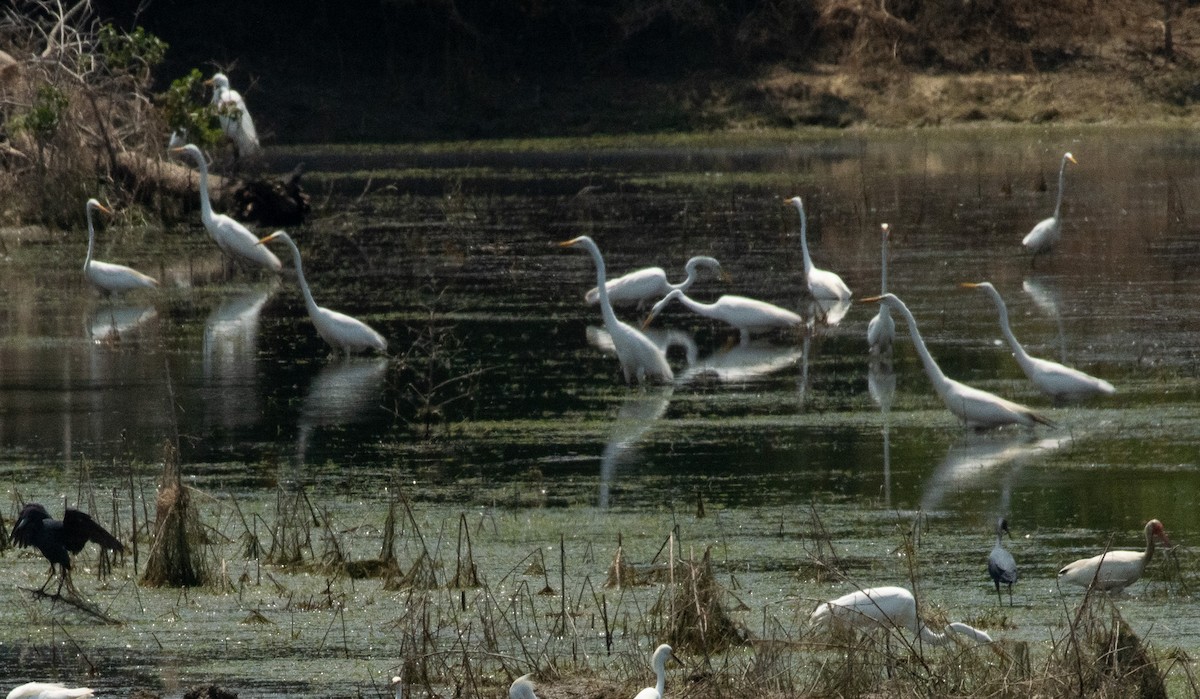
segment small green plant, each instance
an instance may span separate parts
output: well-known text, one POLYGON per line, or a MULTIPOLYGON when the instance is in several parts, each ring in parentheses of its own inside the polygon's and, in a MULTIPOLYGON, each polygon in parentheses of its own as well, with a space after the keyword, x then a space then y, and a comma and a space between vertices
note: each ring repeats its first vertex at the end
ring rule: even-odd
POLYGON ((187 142, 194 143, 204 148, 212 147, 220 143, 222 135, 215 111, 205 99, 205 88, 203 74, 197 69, 193 69, 189 73, 174 80, 166 91, 155 97, 160 104, 169 129, 173 132, 182 132, 182 136, 187 142))
POLYGON ((131 33, 122 32, 110 24, 105 24, 99 29, 98 38, 100 53, 109 69, 115 73, 128 73, 140 78, 148 78, 151 70, 163 61, 168 48, 168 44, 139 26, 131 33))
POLYGON ((44 84, 38 87, 35 98, 28 111, 12 119, 11 126, 15 131, 26 131, 36 140, 40 147, 44 147, 57 133, 69 103, 65 94, 57 87, 51 84, 44 84))

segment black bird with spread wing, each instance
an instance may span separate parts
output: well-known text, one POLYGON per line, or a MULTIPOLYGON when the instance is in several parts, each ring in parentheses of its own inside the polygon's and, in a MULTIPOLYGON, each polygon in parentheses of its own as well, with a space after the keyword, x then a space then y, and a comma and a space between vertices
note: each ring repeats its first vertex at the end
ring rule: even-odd
POLYGON ((29 503, 24 506, 19 515, 10 536, 13 543, 22 548, 33 546, 51 563, 50 574, 40 590, 43 590, 53 577, 57 566, 60 578, 59 593, 65 583, 69 590, 73 591, 73 585, 70 580, 71 560, 70 554, 79 553, 90 540, 105 549, 123 553, 125 548, 121 542, 85 513, 68 507, 61 521, 52 519, 45 507, 37 503, 29 503))

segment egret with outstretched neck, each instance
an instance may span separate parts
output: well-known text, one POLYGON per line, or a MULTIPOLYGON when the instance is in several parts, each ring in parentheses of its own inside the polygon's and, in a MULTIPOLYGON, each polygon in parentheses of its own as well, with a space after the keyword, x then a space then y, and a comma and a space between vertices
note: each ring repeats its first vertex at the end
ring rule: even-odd
POLYGON ((1151 519, 1144 527, 1146 546, 1145 551, 1111 550, 1090 558, 1075 561, 1063 567, 1058 573, 1058 580, 1083 587, 1095 586, 1099 590, 1118 594, 1141 577, 1154 552, 1156 538, 1168 547, 1172 546, 1161 523, 1158 519, 1151 519))
POLYGON ((1036 388, 1057 401, 1081 400, 1100 395, 1113 395, 1116 389, 1109 382, 1056 362, 1030 356, 1015 337, 1011 329, 1006 305, 999 293, 989 282, 976 283, 962 283, 961 287, 980 289, 990 295, 998 311, 1001 330, 1018 364, 1036 388))
POLYGON ((807 241, 807 219, 802 200, 798 195, 784 203, 794 205, 800 215, 801 229, 801 239, 804 270, 807 287, 812 297, 818 299, 849 300, 853 293, 838 275, 830 271, 817 268, 812 262, 807 241))
POLYGON ((97 200, 93 198, 88 200, 85 206, 88 230, 88 246, 83 269, 86 276, 92 284, 102 291, 112 295, 141 288, 154 288, 158 286, 157 280, 129 267, 100 261, 93 259, 95 236, 93 220, 93 210, 109 214, 113 213, 97 200))
POLYGON ((663 644, 656 648, 651 658, 653 668, 656 674, 656 686, 643 688, 635 697, 635 699, 663 699, 665 688, 666 664, 671 659, 679 660, 674 656, 671 645, 663 644))
POLYGON ((281 271, 282 262, 269 249, 257 244, 259 239, 244 226, 229 216, 213 213, 208 186, 208 169, 203 153, 192 143, 179 148, 173 149, 169 152, 178 155, 187 155, 196 163, 199 170, 199 186, 202 222, 212 238, 225 253, 236 259, 240 259, 274 272, 281 271))
POLYGON ((952 635, 957 635, 981 644, 991 643, 992 639, 987 633, 963 623, 956 622, 947 624, 945 632, 939 633, 933 631, 918 617, 915 597, 909 590, 894 585, 859 590, 819 605, 809 618, 812 625, 870 630, 880 628, 888 630, 903 629, 915 634, 924 642, 933 645, 942 645, 949 641, 952 635))
POLYGON ((727 295, 722 296, 712 303, 706 304, 692 299, 679 289, 675 289, 653 306, 648 316, 643 323, 643 327, 648 326, 664 307, 674 300, 678 300, 695 313, 731 325, 739 330, 741 344, 749 343, 751 333, 783 328, 795 328, 803 325, 803 318, 797 314, 769 303, 741 296, 727 295))
POLYGON ((1015 560, 1011 553, 1003 547, 1002 540, 1004 534, 1008 534, 1011 540, 1012 536, 1006 518, 1000 517, 996 525, 996 543, 989 555, 987 566, 989 574, 994 583, 998 598, 998 602, 1002 604, 1002 598, 1000 594, 1000 584, 1005 583, 1008 587, 1011 607, 1012 605, 1012 585, 1018 580, 1018 573, 1015 560))
POLYGON ((888 305, 906 320, 912 341, 922 361, 926 374, 948 410, 956 416, 968 427, 990 428, 1013 424, 1018 424, 1030 427, 1040 424, 1054 426, 1053 422, 1027 407, 946 377, 930 353, 920 334, 914 317, 905 304, 893 294, 889 293, 882 296, 863 299, 864 302, 880 302, 888 305))
POLYGON ((580 236, 573 239, 559 243, 560 247, 582 246, 592 256, 596 271, 599 302, 605 326, 613 342, 626 383, 630 383, 635 379, 639 382, 657 382, 668 383, 674 380, 674 376, 663 352, 641 332, 617 318, 607 292, 605 263, 599 249, 589 236, 580 236))
MULTIPOLYGON (((694 256, 688 260, 685 266, 686 278, 678 284, 672 284, 668 281, 665 271, 659 267, 653 267, 637 270, 612 280, 607 281, 606 285, 610 303, 615 306, 634 305, 641 307, 647 302, 659 299, 675 288, 686 292, 698 278, 698 268, 703 267, 713 270, 723 280, 726 276, 716 258, 705 256, 694 256)), ((599 291, 597 286, 585 293, 586 302, 593 305, 599 303, 599 291)))
MULTIPOLYGON (((867 336, 869 347, 873 352, 885 352, 892 347, 895 336, 895 322, 891 316, 889 307, 884 304, 880 304, 878 312, 869 322, 867 336)), ((888 242, 890 230, 888 223, 882 223, 881 228, 881 295, 887 293, 888 253, 888 242)))
POLYGON ((345 314, 321 307, 316 304, 303 272, 301 256, 298 247, 285 231, 277 231, 257 241, 259 245, 278 240, 286 243, 291 249, 297 280, 305 300, 306 308, 311 320, 319 335, 336 351, 341 350, 347 355, 360 351, 373 349, 383 353, 387 350, 387 341, 380 333, 361 321, 345 314))
POLYGON ((1022 244, 1035 257, 1048 251, 1061 239, 1061 207, 1063 199, 1065 180, 1065 171, 1068 162, 1077 163, 1071 152, 1067 152, 1063 155, 1060 168, 1056 205, 1052 216, 1041 221, 1024 237, 1022 244))

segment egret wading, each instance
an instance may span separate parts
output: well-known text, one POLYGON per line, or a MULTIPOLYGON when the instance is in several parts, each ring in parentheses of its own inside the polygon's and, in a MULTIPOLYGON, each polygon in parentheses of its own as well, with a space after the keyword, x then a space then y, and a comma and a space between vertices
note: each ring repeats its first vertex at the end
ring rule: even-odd
POLYGON ((1063 155, 1060 167, 1056 205, 1052 216, 1041 221, 1026 235, 1022 241, 1023 246, 1036 258, 1037 255, 1047 252, 1060 241, 1061 234, 1061 207, 1063 199, 1065 180, 1065 171, 1068 162, 1077 163, 1071 153, 1067 152, 1063 155))
POLYGON ((852 292, 839 276, 833 272, 817 268, 812 262, 807 241, 807 219, 802 200, 798 195, 788 200, 784 205, 791 204, 798 210, 801 224, 801 242, 805 277, 808 289, 813 299, 826 300, 847 300, 851 298, 852 292))
POLYGON ((924 642, 933 645, 941 645, 949 641, 952 635, 957 635, 981 644, 992 643, 992 638, 988 634, 963 623, 948 623, 944 633, 934 632, 918 617, 915 596, 903 587, 886 586, 859 590, 819 605, 810 617, 810 623, 816 626, 869 630, 880 628, 888 630, 901 629, 914 633, 924 642))
POLYGON ((109 214, 113 213, 94 198, 88 200, 85 206, 88 229, 88 246, 83 269, 86 277, 98 289, 110 295, 116 295, 124 292, 142 288, 154 288, 158 286, 157 280, 129 267, 93 259, 95 236, 93 220, 93 210, 109 214))
MULTIPOLYGON (((877 315, 872 318, 868 326, 867 337, 870 350, 877 353, 885 352, 891 349, 895 336, 895 320, 891 317, 889 307, 884 304, 880 304, 877 315)), ((888 246, 890 230, 888 223, 882 223, 881 228, 881 295, 887 293, 888 254, 888 246)))
MULTIPOLYGON (((615 306, 636 305, 639 309, 647 303, 661 298, 672 290, 677 289, 686 292, 698 278, 698 269, 702 267, 710 269, 721 279, 727 278, 716 258, 705 256, 696 256, 689 259, 685 266, 686 278, 678 284, 670 284, 664 270, 658 267, 640 269, 608 281, 606 285, 610 303, 615 306)), ((595 306, 599 301, 599 291, 597 286, 585 293, 586 302, 595 306)))
POLYGON ((769 303, 741 296, 725 295, 708 304, 696 301, 687 296, 682 290, 674 289, 653 306, 648 316, 643 323, 643 328, 649 325, 658 314, 672 301, 678 300, 688 308, 699 315, 723 322, 739 330, 741 344, 748 344, 752 333, 784 328, 795 328, 803 325, 803 319, 797 314, 769 303))

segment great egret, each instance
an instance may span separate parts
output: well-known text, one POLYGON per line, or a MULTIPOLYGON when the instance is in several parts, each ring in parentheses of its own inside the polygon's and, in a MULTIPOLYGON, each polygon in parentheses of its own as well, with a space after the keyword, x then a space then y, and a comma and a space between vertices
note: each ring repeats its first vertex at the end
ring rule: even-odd
POLYGON ((533 673, 529 673, 514 680, 509 689, 509 695, 510 699, 539 699, 534 691, 534 685, 529 679, 533 673))
POLYGON ((639 383, 650 381, 667 383, 673 381, 674 376, 663 352, 641 332, 618 319, 614 312, 607 292, 605 263, 599 249, 589 236, 580 236, 573 239, 559 243, 560 247, 581 246, 591 254, 595 265, 601 310, 605 326, 612 340, 627 384, 636 378, 639 383))
POLYGON ((1077 163, 1071 153, 1067 152, 1063 155, 1060 168, 1057 199, 1054 214, 1038 223, 1024 238, 1022 243, 1027 250, 1035 256, 1048 251, 1052 247, 1059 241, 1061 234, 1061 206, 1063 198, 1065 179, 1065 170, 1068 162, 1077 163))
MULTIPOLYGON (((686 278, 678 284, 669 284, 664 269, 657 267, 640 269, 607 282, 607 289, 610 303, 615 306, 634 305, 641 307, 647 302, 660 298, 675 288, 686 292, 698 277, 698 268, 702 266, 714 270, 721 279, 725 277, 719 263, 715 258, 706 256, 696 256, 689 259, 685 266, 686 278)), ((593 305, 599 302, 598 288, 591 288, 585 295, 586 302, 593 305)))
POLYGON ((394 699, 403 699, 403 680, 401 676, 398 675, 391 678, 390 684, 394 689, 394 699))
POLYGON ((1146 547, 1144 551, 1112 550, 1090 558, 1078 560, 1067 565, 1058 572, 1058 579, 1079 586, 1088 587, 1094 584, 1098 589, 1116 594, 1138 580, 1153 555, 1156 539, 1160 539, 1166 547, 1171 545, 1161 522, 1153 518, 1145 526, 1146 547))
POLYGON ((42 590, 54 575, 56 567, 60 578, 59 592, 65 583, 70 591, 74 589, 69 574, 72 567, 70 555, 79 553, 89 541, 97 543, 101 548, 123 553, 124 547, 121 542, 85 513, 68 507, 61 521, 52 519, 45 507, 37 503, 28 503, 22 509, 10 534, 10 540, 20 548, 34 547, 51 563, 50 575, 42 586, 42 590))
MULTIPOLYGON (((865 630, 880 628, 888 630, 903 629, 918 635, 923 642, 933 645, 942 645, 950 639, 950 633, 935 633, 918 617, 915 598, 909 590, 901 587, 886 586, 859 590, 819 605, 810 617, 810 623, 817 626, 827 626, 865 630)), ((992 643, 992 638, 988 634, 963 623, 948 623, 945 630, 982 644, 992 643)))
POLYGON ((838 275, 832 272, 815 267, 810 256, 807 240, 807 222, 805 210, 800 196, 796 196, 784 203, 794 205, 799 213, 801 224, 801 239, 804 269, 808 289, 812 297, 816 299, 824 299, 847 300, 851 298, 852 292, 838 275))
POLYGON ((695 301, 678 289, 674 289, 653 306, 643 324, 644 328, 672 301, 677 299, 695 313, 731 325, 739 330, 742 344, 748 343, 752 332, 766 331, 778 328, 789 328, 803 325, 803 319, 797 314, 772 304, 740 296, 726 295, 709 304, 695 301))
POLYGON ((218 72, 205 83, 213 87, 212 105, 215 109, 223 132, 234 143, 236 155, 243 158, 257 153, 261 148, 252 118, 240 93, 230 88, 229 80, 224 74, 218 72))
POLYGON ((307 311, 319 335, 336 351, 341 350, 347 355, 362 350, 374 349, 380 352, 386 352, 388 342, 382 335, 364 323, 348 315, 321 307, 316 304, 303 272, 301 256, 298 247, 285 231, 277 231, 257 241, 259 245, 278 240, 285 242, 291 249, 297 279, 304 297, 307 311))
POLYGON ((671 658, 679 662, 673 653, 671 646, 667 644, 659 645, 652 655, 652 666, 656 674, 656 686, 643 688, 635 697, 635 699, 662 699, 665 688, 665 665, 671 658))
POLYGON ((93 222, 93 209, 109 214, 113 213, 97 200, 93 198, 88 200, 85 207, 88 229, 88 246, 83 269, 86 277, 100 290, 109 294, 119 294, 123 292, 141 288, 155 288, 158 284, 157 280, 126 266, 93 260, 95 233, 93 222))
POLYGON ((990 295, 998 311, 1002 333, 1006 339, 1017 362, 1030 381, 1041 391, 1057 401, 1081 400, 1099 395, 1112 395, 1116 390, 1109 382, 1096 378, 1076 369, 1051 361, 1029 356, 1011 331, 1006 305, 999 293, 989 282, 976 283, 962 283, 961 287, 981 289, 990 295))
MULTIPOLYGON (((885 305, 881 303, 877 315, 869 321, 867 336, 870 349, 876 352, 883 352, 891 348, 895 337, 895 323, 890 314, 890 309, 885 305)), ((881 262, 881 294, 887 294, 887 276, 889 225, 884 222, 881 226, 881 262)))
POLYGON ((76 699, 94 696, 94 690, 89 688, 66 688, 62 683, 28 682, 13 689, 7 695, 7 699, 76 699))
POLYGON ((863 302, 878 302, 886 304, 901 314, 906 320, 914 346, 919 354, 928 377, 947 408, 969 427, 989 428, 1012 424, 1019 424, 1029 427, 1039 424, 1054 426, 1053 422, 1028 408, 985 391, 974 388, 946 377, 930 354, 918 330, 915 319, 905 304, 893 294, 889 293, 882 296, 864 299, 863 302))
POLYGON ((987 564, 988 572, 994 583, 998 598, 998 602, 1002 603, 1002 598, 1000 594, 1000 583, 1007 583, 1010 599, 1010 606, 1012 606, 1012 585, 1018 580, 1018 573, 1015 560, 1009 551, 1002 546, 1002 538, 1005 533, 1012 537, 1006 518, 1000 517, 996 525, 996 543, 989 555, 987 564))
POLYGON ((170 153, 192 157, 199 169, 199 186, 202 222, 212 238, 224 252, 232 257, 245 260, 274 272, 280 271, 283 263, 269 250, 258 244, 258 238, 243 225, 229 216, 214 213, 211 204, 208 187, 208 168, 203 154, 195 144, 189 144, 180 148, 172 149, 170 153))

